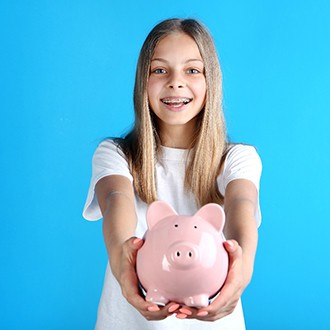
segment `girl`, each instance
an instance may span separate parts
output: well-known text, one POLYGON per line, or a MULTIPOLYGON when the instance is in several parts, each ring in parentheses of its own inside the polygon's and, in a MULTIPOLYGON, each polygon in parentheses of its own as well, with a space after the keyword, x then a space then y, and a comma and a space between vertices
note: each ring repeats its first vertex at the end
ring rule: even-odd
POLYGON ((220 67, 212 38, 204 27, 195 20, 169 19, 155 26, 144 42, 137 66, 134 94, 135 124, 131 132, 122 139, 109 139, 102 142, 94 153, 92 178, 83 216, 91 221, 103 217, 103 235, 109 258, 102 295, 99 307, 96 329, 177 329, 228 329, 239 330, 245 328, 240 296, 251 279, 257 243, 257 230, 260 220, 258 191, 261 168, 260 158, 252 146, 229 144, 226 140, 226 132, 222 109, 222 85, 220 67), (201 205, 211 202, 219 203, 225 208, 226 224, 224 231, 226 238, 225 247, 228 252, 230 262, 228 276, 221 292, 208 307, 199 309, 182 306, 173 301, 162 307, 145 301, 140 294, 135 269, 136 253, 143 244, 142 237, 147 228, 145 218, 148 205, 157 199, 170 203, 179 214, 194 214, 201 205))

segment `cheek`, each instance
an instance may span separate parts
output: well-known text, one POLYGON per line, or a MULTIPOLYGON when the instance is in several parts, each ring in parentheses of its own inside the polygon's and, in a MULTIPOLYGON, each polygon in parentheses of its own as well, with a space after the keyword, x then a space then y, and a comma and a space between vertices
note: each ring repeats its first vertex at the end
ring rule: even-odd
POLYGON ((159 98, 159 92, 158 94, 157 84, 156 84, 153 82, 149 82, 147 86, 147 93, 148 101, 150 109, 154 112, 157 108, 159 106, 157 106, 159 98))
POLYGON ((158 88, 157 89, 157 85, 153 80, 149 80, 147 87, 147 92, 149 101, 151 101, 156 97, 158 88))
POLYGON ((197 92, 199 97, 204 103, 206 99, 206 82, 204 81, 200 82, 196 87, 196 94, 197 92))
POLYGON ((206 86, 206 82, 202 82, 198 87, 198 89, 196 89, 196 93, 198 93, 198 102, 201 109, 204 108, 206 101, 207 93, 206 86))

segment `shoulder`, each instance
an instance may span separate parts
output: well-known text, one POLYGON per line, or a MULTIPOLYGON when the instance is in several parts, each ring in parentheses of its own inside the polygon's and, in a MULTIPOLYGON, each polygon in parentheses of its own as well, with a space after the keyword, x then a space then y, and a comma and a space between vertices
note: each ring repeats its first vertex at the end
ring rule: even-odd
POLYGON ((123 157, 124 157, 124 154, 120 145, 120 140, 118 139, 112 139, 108 138, 108 139, 103 140, 97 147, 94 154, 94 159, 100 157, 107 157, 111 155, 117 155, 123 157))
POLYGON ((238 144, 233 144, 229 146, 224 163, 222 172, 219 178, 220 191, 224 192, 225 189, 229 182, 238 179, 245 179, 249 180, 253 182, 258 189, 259 183, 262 170, 262 165, 260 157, 255 147, 250 145, 238 144))
POLYGON ((128 175, 129 169, 128 162, 126 157, 119 143, 114 139, 106 139, 101 142, 96 149, 92 160, 93 170, 96 172, 106 172, 106 173, 110 172, 114 174, 125 173, 128 175))
POLYGON ((99 143, 99 144, 96 150, 96 151, 103 150, 103 151, 110 150, 116 150, 118 149, 120 144, 119 140, 118 140, 114 138, 107 138, 103 140, 99 143))
POLYGON ((225 167, 230 165, 244 163, 251 163, 255 165, 253 166, 262 166, 261 163, 261 159, 257 150, 254 146, 245 144, 229 144, 228 149, 225 160, 225 164, 224 165, 225 167))

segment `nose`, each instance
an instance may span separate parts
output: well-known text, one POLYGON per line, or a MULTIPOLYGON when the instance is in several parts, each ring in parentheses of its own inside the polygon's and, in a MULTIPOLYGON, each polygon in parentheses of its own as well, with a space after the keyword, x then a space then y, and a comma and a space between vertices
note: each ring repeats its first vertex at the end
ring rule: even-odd
POLYGON ((181 74, 177 72, 173 72, 170 76, 170 78, 168 83, 168 87, 172 89, 180 88, 184 88, 186 84, 185 83, 184 79, 181 74))
POLYGON ((184 247, 184 246, 174 251, 172 258, 177 261, 180 262, 189 262, 195 260, 195 252, 194 250, 189 248, 190 247, 184 247))
POLYGON ((180 242, 179 244, 175 244, 170 247, 168 251, 168 259, 172 265, 176 267, 177 268, 187 268, 194 267, 194 265, 198 264, 199 260, 199 254, 197 246, 193 244, 186 243, 180 242))

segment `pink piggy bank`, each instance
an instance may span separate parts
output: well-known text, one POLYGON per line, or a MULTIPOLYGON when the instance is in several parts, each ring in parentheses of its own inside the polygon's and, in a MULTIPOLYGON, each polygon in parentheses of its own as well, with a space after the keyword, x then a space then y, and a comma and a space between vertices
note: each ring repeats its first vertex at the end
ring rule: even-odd
POLYGON ((209 303, 209 299, 218 293, 226 278, 228 270, 228 255, 223 245, 224 239, 222 232, 225 220, 224 210, 217 204, 206 204, 192 216, 179 215, 166 202, 158 201, 151 204, 147 212, 148 229, 144 237, 145 243, 138 252, 136 268, 140 283, 146 293, 146 300, 159 305, 165 305, 170 301, 194 307, 206 307, 209 303))

